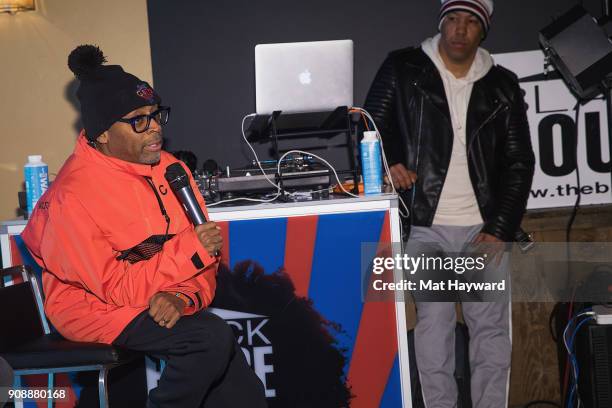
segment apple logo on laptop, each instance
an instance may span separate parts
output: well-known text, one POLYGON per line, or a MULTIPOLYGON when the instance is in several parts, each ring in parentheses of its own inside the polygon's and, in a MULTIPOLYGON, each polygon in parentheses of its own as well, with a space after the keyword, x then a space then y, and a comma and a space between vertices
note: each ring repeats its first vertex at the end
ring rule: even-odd
POLYGON ((312 81, 311 74, 309 70, 307 68, 306 70, 299 74, 299 80, 302 85, 309 85, 312 81))

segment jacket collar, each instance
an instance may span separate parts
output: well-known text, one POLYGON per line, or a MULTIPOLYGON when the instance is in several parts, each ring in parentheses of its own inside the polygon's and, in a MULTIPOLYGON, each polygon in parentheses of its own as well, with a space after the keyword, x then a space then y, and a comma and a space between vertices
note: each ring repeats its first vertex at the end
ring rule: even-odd
POLYGON ((104 167, 122 172, 145 177, 152 177, 154 165, 150 165, 134 163, 129 162, 106 155, 89 145, 87 138, 85 137, 84 130, 82 130, 78 137, 74 151, 74 155, 96 165, 104 167))
POLYGON ((496 87, 493 78, 489 75, 474 84, 468 110, 468 130, 470 127, 470 121, 475 127, 487 120, 488 117, 503 104, 495 91, 496 87))

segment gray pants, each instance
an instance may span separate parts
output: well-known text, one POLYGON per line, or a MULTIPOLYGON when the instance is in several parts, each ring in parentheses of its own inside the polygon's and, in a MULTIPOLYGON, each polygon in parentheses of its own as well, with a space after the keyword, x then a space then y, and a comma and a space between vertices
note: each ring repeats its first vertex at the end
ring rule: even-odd
MULTIPOLYGON (((507 406, 511 357, 511 319, 510 302, 461 302, 464 319, 469 331, 469 356, 471 372, 471 393, 473 408, 502 408, 507 406)), ((456 310, 454 302, 417 302, 417 323, 415 329, 415 351, 425 405, 428 408, 449 408, 457 406, 458 393, 456 382, 453 375, 455 370, 455 340, 456 310)), ((482 224, 468 227, 435 225, 431 227, 413 227, 405 251, 411 253, 425 243, 429 244, 434 243, 442 253, 457 253, 462 251, 467 243, 472 241, 481 230, 482 224)), ((497 269, 507 272, 509 268, 509 258, 505 255, 497 269)))

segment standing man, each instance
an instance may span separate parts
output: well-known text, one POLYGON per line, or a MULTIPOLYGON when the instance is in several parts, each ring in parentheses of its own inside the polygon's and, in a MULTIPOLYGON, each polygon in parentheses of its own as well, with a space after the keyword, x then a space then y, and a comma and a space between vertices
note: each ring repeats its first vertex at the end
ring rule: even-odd
MULTIPOLYGON (((70 340, 114 344, 161 358, 167 362, 158 386, 149 393, 149 407, 266 407, 263 385, 248 365, 228 325, 220 318, 205 310, 214 297, 218 259, 214 254, 223 246, 219 228, 212 222, 193 227, 164 177, 165 168, 178 160, 162 150, 162 126, 168 122, 170 108, 161 106, 161 98, 149 85, 115 65, 102 65, 107 60, 96 46, 78 46, 68 57, 69 67, 80 81, 77 96, 80 102, 84 129, 78 138, 74 152, 67 160, 50 188, 40 200, 22 235, 27 247, 43 270, 46 314, 60 333, 70 340)), ((190 182, 203 209, 204 202, 191 177, 190 182)))
MULTIPOLYGON (((524 213, 533 175, 534 160, 523 98, 515 74, 495 64, 488 52, 479 47, 488 34, 493 8, 493 0, 444 0, 440 11, 439 34, 426 40, 417 48, 408 48, 391 52, 378 72, 369 92, 365 106, 378 124, 395 186, 404 191, 409 201, 411 230, 407 247, 433 242, 445 254, 461 252, 470 244, 498 244, 512 241, 524 213)), ((509 303, 463 302, 463 312, 470 334, 471 397, 475 408, 506 407, 511 353, 511 328, 509 303)), ((415 348, 425 404, 429 408, 455 407, 457 403, 457 387, 453 376, 455 365, 455 305, 451 302, 417 302, 417 324, 415 330, 415 348)), ((500 268, 508 268, 508 258, 503 256, 500 268)))

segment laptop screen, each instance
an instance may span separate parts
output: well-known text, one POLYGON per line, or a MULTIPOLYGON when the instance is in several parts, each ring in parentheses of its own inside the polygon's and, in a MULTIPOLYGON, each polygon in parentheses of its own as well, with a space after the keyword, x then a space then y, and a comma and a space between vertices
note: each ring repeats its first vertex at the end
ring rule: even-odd
POLYGON ((330 111, 340 106, 353 106, 353 44, 352 40, 264 44, 260 44, 255 47, 256 97, 256 114, 269 114, 275 111, 282 111, 286 113, 326 111, 330 111))

